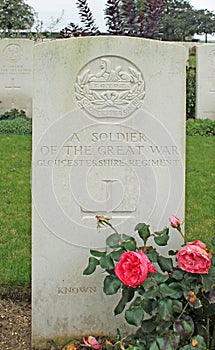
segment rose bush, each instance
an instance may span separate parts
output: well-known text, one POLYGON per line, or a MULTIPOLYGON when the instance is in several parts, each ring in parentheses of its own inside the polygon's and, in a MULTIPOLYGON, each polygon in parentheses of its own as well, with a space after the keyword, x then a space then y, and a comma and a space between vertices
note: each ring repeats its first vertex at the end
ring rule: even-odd
MULTIPOLYGON (((122 350, 126 349, 133 350, 211 350, 215 348, 215 256, 209 251, 204 243, 200 241, 189 242, 177 251, 167 251, 168 256, 162 256, 155 247, 162 246, 167 246, 171 231, 169 227, 165 227, 162 231, 150 232, 150 226, 144 223, 136 225, 135 230, 138 234, 136 239, 132 236, 118 233, 111 223, 110 219, 103 216, 96 216, 98 227, 108 226, 114 231, 106 240, 107 247, 105 251, 92 250, 88 265, 84 272, 85 276, 92 274, 99 265, 106 273, 104 279, 103 290, 106 295, 112 295, 121 292, 121 297, 114 310, 114 314, 117 315, 125 311, 125 320, 130 324, 136 327, 136 332, 121 339, 119 331, 116 343, 105 342, 101 345, 103 349, 112 350, 122 350), (153 246, 146 245, 149 239, 154 241, 153 246), (142 245, 137 244, 141 239, 142 245)), ((177 216, 173 215, 169 218, 170 226, 175 229, 182 235, 181 221, 177 216)), ((211 242, 215 246, 215 236, 211 242)))

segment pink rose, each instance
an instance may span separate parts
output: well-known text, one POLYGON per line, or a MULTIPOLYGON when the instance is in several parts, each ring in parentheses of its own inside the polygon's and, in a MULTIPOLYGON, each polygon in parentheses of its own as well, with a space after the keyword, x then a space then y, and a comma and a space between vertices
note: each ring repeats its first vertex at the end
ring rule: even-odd
POLYGON ((83 340, 86 346, 93 349, 97 350, 102 349, 102 347, 98 342, 95 337, 91 336, 86 337, 88 338, 83 337, 83 340))
POLYGON ((206 245, 202 242, 198 240, 196 240, 192 242, 188 242, 176 255, 178 263, 179 268, 186 271, 191 273, 202 274, 207 274, 210 268, 212 255, 206 247, 206 245))
POLYGON ((180 219, 176 216, 175 215, 171 215, 171 217, 169 219, 170 223, 172 227, 176 228, 180 227, 181 223, 180 219))
POLYGON ((153 273, 156 272, 153 265, 150 262, 148 258, 142 251, 136 252, 129 251, 124 253, 120 256, 120 260, 115 267, 115 273, 117 276, 123 283, 124 284, 129 286, 135 288, 143 283, 147 277, 149 272, 153 273))

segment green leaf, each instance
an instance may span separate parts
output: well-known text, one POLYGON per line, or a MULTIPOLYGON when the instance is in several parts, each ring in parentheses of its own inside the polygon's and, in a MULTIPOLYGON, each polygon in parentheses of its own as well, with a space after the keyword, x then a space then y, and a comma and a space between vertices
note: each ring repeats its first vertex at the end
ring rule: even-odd
MULTIPOLYGON (((197 341, 197 345, 196 349, 201 350, 207 350, 207 345, 206 345, 204 337, 200 336, 201 335, 197 335, 193 337, 191 341, 191 343, 194 339, 195 340, 197 341)), ((192 348, 193 350, 193 347, 192 348)))
POLYGON ((181 281, 183 279, 185 272, 179 269, 178 269, 174 270, 174 271, 172 275, 172 278, 176 279, 174 280, 181 281))
POLYGON ((122 297, 117 305, 114 310, 114 314, 115 316, 123 312, 124 309, 126 305, 127 301, 122 297))
POLYGON ((106 295, 111 295, 116 294, 119 289, 121 285, 121 281, 115 276, 111 275, 105 277, 104 282, 103 290, 106 295))
POLYGON ((151 343, 149 350, 160 350, 160 347, 158 346, 156 341, 153 341, 153 343, 151 343))
POLYGON ((122 240, 125 241, 130 240, 130 239, 134 240, 134 237, 130 236, 132 235, 122 234, 122 240))
POLYGON ((119 302, 115 309, 114 310, 114 314, 117 315, 121 313, 124 309, 127 303, 131 301, 135 293, 135 291, 134 289, 129 287, 123 286, 122 293, 122 297, 119 302))
POLYGON ((174 331, 179 335, 180 335, 181 339, 187 340, 187 339, 191 337, 194 331, 194 325, 193 321, 190 317, 185 320, 186 319, 182 319, 176 320, 173 326, 174 331))
POLYGON ((140 237, 144 242, 144 244, 145 246, 148 239, 151 235, 149 228, 151 226, 144 224, 146 223, 140 223, 136 225, 135 230, 136 232, 137 230, 140 237))
POLYGON ((158 292, 158 287, 156 286, 152 288, 148 290, 148 291, 144 293, 144 297, 150 299, 156 299, 158 292))
POLYGON ((106 255, 106 251, 104 252, 102 252, 94 250, 90 250, 91 255, 95 256, 96 257, 100 257, 106 255))
POLYGON ((215 246, 215 236, 214 236, 211 241, 213 243, 211 244, 215 246))
POLYGON ((170 256, 175 256, 178 251, 170 250, 168 252, 169 257, 170 256))
POLYGON ((189 273, 188 272, 184 274, 184 276, 183 280, 184 284, 189 288, 187 289, 191 289, 191 291, 196 284, 196 286, 200 283, 201 277, 201 275, 197 274, 189 273))
POLYGON ((163 231, 155 232, 155 235, 154 240, 157 245, 162 246, 166 246, 169 239, 169 229, 167 228, 166 227, 163 231))
POLYGON ((171 320, 173 311, 173 301, 170 299, 161 299, 160 301, 159 299, 158 310, 159 314, 162 319, 166 321, 167 321, 171 320))
POLYGON ((166 234, 160 237, 154 237, 154 240, 157 245, 162 246, 166 246, 169 239, 169 236, 166 234))
POLYGON ((182 313, 181 312, 183 308, 183 306, 182 302, 181 302, 178 300, 173 300, 173 311, 178 313, 182 313))
POLYGON ((159 318, 159 321, 157 323, 156 330, 156 334, 161 335, 161 334, 165 335, 163 334, 168 334, 169 337, 170 335, 171 330, 168 328, 172 328, 172 320, 170 321, 160 320, 159 318))
POLYGON ((124 240, 121 244, 121 247, 127 250, 128 251, 136 251, 136 242, 134 238, 132 237, 130 237, 130 238, 125 241, 124 240))
POLYGON ((113 250, 110 254, 111 258, 116 261, 118 262, 120 260, 120 256, 126 251, 122 249, 117 249, 119 250, 113 250))
POLYGON ((159 290, 162 295, 165 299, 165 297, 170 297, 176 299, 177 299, 176 291, 173 289, 172 289, 167 285, 163 283, 163 285, 162 283, 159 287, 159 290))
POLYGON ((115 266, 113 260, 110 255, 111 254, 103 256, 102 256, 100 260, 100 264, 101 268, 102 268, 108 271, 113 270, 115 266))
POLYGON ((156 273, 153 275, 153 277, 156 281, 158 284, 166 282, 169 278, 169 275, 168 274, 156 273))
POLYGON ((212 254, 212 257, 211 262, 212 266, 215 266, 215 254, 212 254))
MULTIPOLYGON (((212 293, 212 296, 211 293, 207 293, 208 295, 206 297, 206 302, 204 302, 203 309, 204 315, 209 316, 209 315, 214 316, 215 314, 215 303, 210 303, 210 299, 212 298, 214 302, 215 294, 212 290, 213 295, 212 293)), ((215 338, 214 341, 215 343, 215 338)))
POLYGON ((205 306, 210 308, 212 312, 212 314, 215 314, 215 283, 214 283, 211 288, 210 292, 205 293, 205 296, 207 300, 207 303, 204 303, 204 308, 205 306))
POLYGON ((183 296, 183 285, 182 287, 181 283, 175 282, 173 282, 169 284, 169 287, 173 290, 175 291, 175 295, 174 299, 178 299, 183 296))
POLYGON ((202 275, 202 279, 203 287, 204 288, 206 292, 210 292, 215 282, 215 267, 213 266, 211 266, 209 271, 208 274, 202 275))
POLYGON ((155 285, 155 283, 152 278, 148 277, 142 284, 141 287, 145 288, 143 289, 146 290, 147 290, 151 288, 155 285))
POLYGON ((89 260, 87 268, 83 271, 84 276, 85 275, 89 275, 92 274, 95 270, 97 265, 99 265, 99 261, 95 258, 94 257, 90 257, 89 260))
POLYGON ((164 350, 165 348, 165 340, 162 338, 158 338, 157 337, 156 342, 159 347, 157 348, 164 350))
POLYGON ((157 253, 156 249, 151 246, 150 246, 145 253, 149 259, 152 263, 156 263, 157 262, 157 258, 159 254, 157 253))
POLYGON ((158 231, 154 232, 155 236, 163 236, 161 235, 165 234, 169 232, 169 228, 165 227, 162 231, 158 231))
POLYGON ((119 245, 121 241, 121 236, 117 233, 115 233, 111 235, 106 239, 106 244, 111 248, 115 248, 119 247, 119 245))
POLYGON ((152 333, 156 328, 157 322, 157 318, 153 316, 154 317, 148 318, 150 319, 143 320, 141 327, 141 330, 145 333, 152 333))
MULTIPOLYGON (((121 350, 121 345, 119 344, 121 343, 117 344, 114 346, 114 350, 121 350)), ((106 345, 107 348, 108 346, 107 350, 113 350, 113 346, 106 345)))
POLYGON ((173 270, 173 263, 171 258, 167 258, 162 256, 159 256, 158 259, 158 263, 160 267, 163 272, 172 272, 173 270))
POLYGON ((141 297, 137 296, 139 297, 136 297, 134 301, 131 303, 130 308, 131 309, 141 305, 142 301, 141 297))
POLYGON ((153 305, 153 300, 145 299, 143 299, 142 303, 141 301, 141 306, 147 314, 151 314, 154 308, 153 305))
POLYGON ((131 287, 123 286, 122 291, 122 296, 128 301, 126 302, 130 302, 133 298, 135 294, 135 289, 131 287))
POLYGON ((117 342, 121 340, 122 340, 122 336, 119 328, 117 328, 116 334, 117 332, 116 336, 116 340, 117 342))
POLYGON ((163 337, 158 337, 156 340, 159 346, 159 349, 166 350, 173 350, 177 349, 178 344, 180 339, 180 337, 178 337, 170 332, 168 334, 163 337))
POLYGON ((135 326, 140 326, 142 321, 144 317, 144 311, 141 307, 137 307, 135 308, 126 310, 125 314, 125 318, 128 323, 135 326))

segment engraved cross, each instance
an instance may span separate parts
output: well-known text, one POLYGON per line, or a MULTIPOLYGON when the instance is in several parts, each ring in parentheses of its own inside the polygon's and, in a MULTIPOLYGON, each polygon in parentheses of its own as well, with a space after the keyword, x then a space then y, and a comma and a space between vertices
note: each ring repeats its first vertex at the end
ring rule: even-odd
POLYGON ((20 88, 22 87, 15 84, 15 80, 14 78, 10 79, 12 80, 12 83, 10 85, 6 86, 5 85, 5 89, 7 89, 11 90, 12 96, 12 105, 14 105, 15 101, 14 96, 16 88, 17 89, 22 89, 20 88))
POLYGON ((113 208, 112 197, 113 199, 113 186, 112 188, 113 183, 117 181, 118 180, 116 180, 105 179, 101 181, 104 182, 106 186, 106 210, 99 210, 99 209, 96 211, 90 210, 80 207, 82 216, 82 219, 94 219, 95 215, 110 216, 111 216, 111 218, 119 219, 126 218, 131 218, 132 216, 131 214, 135 212, 137 208, 131 208, 119 210, 113 208))

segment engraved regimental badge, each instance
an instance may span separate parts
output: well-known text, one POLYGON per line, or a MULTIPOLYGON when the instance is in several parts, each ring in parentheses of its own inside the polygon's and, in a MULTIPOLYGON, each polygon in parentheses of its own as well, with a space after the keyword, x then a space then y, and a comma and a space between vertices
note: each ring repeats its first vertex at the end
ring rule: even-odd
POLYGON ((79 107, 83 109, 86 113, 98 118, 124 118, 130 115, 141 106, 145 93, 145 83, 142 74, 138 68, 129 61, 123 58, 115 56, 103 56, 105 57, 100 57, 88 63, 78 74, 75 85, 75 94, 79 107))
POLYGON ((8 44, 4 49, 4 55, 8 61, 12 62, 16 61, 21 58, 22 54, 23 56, 23 51, 20 45, 16 44, 8 44))

